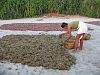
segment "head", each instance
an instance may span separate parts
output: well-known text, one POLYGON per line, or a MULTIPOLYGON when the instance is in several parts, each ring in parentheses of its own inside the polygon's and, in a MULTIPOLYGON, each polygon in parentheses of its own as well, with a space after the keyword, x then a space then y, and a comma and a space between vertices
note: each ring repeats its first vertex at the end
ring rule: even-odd
POLYGON ((61 26, 62 28, 67 29, 68 27, 68 23, 63 22, 61 26))

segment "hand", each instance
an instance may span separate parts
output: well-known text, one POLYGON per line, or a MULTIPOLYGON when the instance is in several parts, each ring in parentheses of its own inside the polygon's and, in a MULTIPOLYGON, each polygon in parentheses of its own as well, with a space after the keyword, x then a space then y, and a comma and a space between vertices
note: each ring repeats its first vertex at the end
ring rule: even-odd
POLYGON ((64 45, 66 41, 63 41, 62 44, 64 45))
POLYGON ((62 37, 62 35, 59 35, 60 40, 62 37))

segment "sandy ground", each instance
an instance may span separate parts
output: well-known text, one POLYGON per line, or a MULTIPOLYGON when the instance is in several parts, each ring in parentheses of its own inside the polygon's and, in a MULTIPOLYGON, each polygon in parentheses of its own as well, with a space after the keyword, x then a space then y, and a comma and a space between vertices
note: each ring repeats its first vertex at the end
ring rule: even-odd
MULTIPOLYGON (((84 46, 82 51, 80 51, 78 50, 76 54, 72 53, 72 50, 70 51, 69 52, 76 57, 77 61, 77 64, 72 66, 71 68, 72 69, 68 71, 66 70, 62 70, 62 71, 60 70, 46 69, 42 67, 30 67, 26 65, 24 65, 12 63, 5 61, 0 61, 0 75, 100 75, 100 56, 99 58, 100 52, 100 39, 99 41, 100 35, 100 26, 93 25, 91 24, 86 24, 91 28, 95 30, 89 30, 89 34, 90 32, 92 36, 91 36, 90 40, 85 40, 84 42, 84 46)), ((0 25, 6 24, 19 23, 55 23, 70 22, 76 20, 80 20, 85 22, 96 21, 100 21, 100 19, 90 18, 85 17, 73 18, 66 19, 66 18, 59 17, 57 18, 27 18, 21 19, 5 20, 0 20, 0 25)), ((43 34, 50 35, 48 34, 53 35, 57 35, 61 33, 63 33, 66 31, 47 31, 49 32, 41 31, 28 31, 30 30, 25 31, 21 31, 5 30, 0 30, 0 38, 4 37, 2 36, 11 35, 38 35, 43 34)), ((72 32, 73 35, 77 35, 76 34, 75 30, 74 32, 72 32)))

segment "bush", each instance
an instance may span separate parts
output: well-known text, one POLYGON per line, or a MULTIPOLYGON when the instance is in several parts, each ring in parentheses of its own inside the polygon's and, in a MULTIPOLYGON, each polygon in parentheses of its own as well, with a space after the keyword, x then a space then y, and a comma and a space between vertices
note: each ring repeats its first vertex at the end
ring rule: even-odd
POLYGON ((42 16, 44 14, 52 12, 56 12, 55 11, 61 14, 72 15, 78 15, 76 14, 90 17, 93 17, 100 18, 100 13, 99 15, 100 9, 100 1, 98 0, 81 0, 83 1, 79 0, 1 0, 0 3, 0 19, 9 19, 20 18, 29 17, 33 17, 42 16))
POLYGON ((81 12, 79 13, 85 16, 92 17, 100 18, 100 13, 99 15, 100 9, 100 1, 98 0, 84 0, 82 3, 80 10, 81 12))

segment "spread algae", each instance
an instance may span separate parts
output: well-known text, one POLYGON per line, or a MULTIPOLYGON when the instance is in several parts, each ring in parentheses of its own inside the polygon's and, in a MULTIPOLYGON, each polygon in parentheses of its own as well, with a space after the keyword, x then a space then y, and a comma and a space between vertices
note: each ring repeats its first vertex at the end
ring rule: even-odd
POLYGON ((71 65, 74 65, 76 62, 76 58, 69 53, 68 54, 68 50, 65 49, 61 42, 61 40, 65 40, 63 39, 58 39, 60 38, 56 35, 7 35, 0 39, 0 60, 6 60, 12 63, 20 63, 24 65, 30 65, 28 66, 38 67, 40 66, 51 69, 68 70, 70 70, 71 65))

